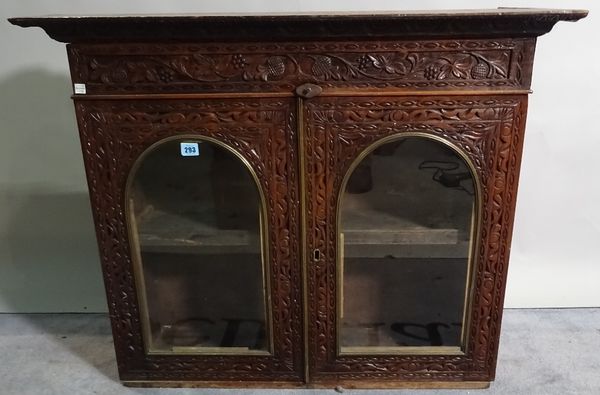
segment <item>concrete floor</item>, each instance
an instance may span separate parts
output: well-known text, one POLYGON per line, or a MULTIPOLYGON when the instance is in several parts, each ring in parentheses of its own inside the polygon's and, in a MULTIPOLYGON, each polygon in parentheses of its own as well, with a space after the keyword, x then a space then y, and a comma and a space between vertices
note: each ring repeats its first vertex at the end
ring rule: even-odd
MULTIPOLYGON (((338 394, 332 390, 286 390, 138 389, 125 388, 118 382, 112 340, 107 316, 95 314, 26 315, 0 314, 0 395, 45 394, 144 394, 151 395, 162 394, 173 395, 196 394, 232 395, 242 394, 291 395, 338 394)), ((461 394, 579 394, 600 394, 600 309, 564 309, 522 310, 506 310, 503 326, 499 360, 496 380, 488 390, 469 391, 451 390, 419 390, 378 391, 346 390, 349 395, 374 395, 416 393, 420 395, 461 394)))

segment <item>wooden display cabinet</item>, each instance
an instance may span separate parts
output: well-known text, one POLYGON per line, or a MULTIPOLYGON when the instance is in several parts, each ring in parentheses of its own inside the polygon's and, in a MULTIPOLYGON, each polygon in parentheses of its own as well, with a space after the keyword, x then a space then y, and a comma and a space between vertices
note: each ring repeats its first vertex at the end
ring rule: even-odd
POLYGON ((76 111, 101 258, 120 377, 127 386, 184 386, 441 387, 484 388, 494 377, 535 40, 560 20, 577 21, 587 11, 563 10, 500 9, 477 11, 326 15, 136 16, 13 18, 12 24, 41 27, 54 39, 67 43, 76 111))

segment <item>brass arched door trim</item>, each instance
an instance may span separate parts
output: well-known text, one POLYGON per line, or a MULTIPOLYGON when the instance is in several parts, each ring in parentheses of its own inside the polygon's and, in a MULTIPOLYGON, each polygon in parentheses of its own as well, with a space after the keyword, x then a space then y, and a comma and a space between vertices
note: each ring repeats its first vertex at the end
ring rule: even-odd
POLYGON ((181 134, 167 137, 156 141, 143 151, 135 160, 128 174, 124 195, 125 214, 133 267, 134 278, 137 291, 144 346, 146 353, 150 355, 187 355, 191 354, 206 355, 273 355, 274 350, 271 301, 271 287, 269 263, 268 209, 264 191, 259 178, 256 172, 248 160, 234 148, 219 140, 208 136, 193 134, 181 134), (260 201, 259 210, 259 219, 261 262, 263 285, 262 289, 266 312, 267 346, 268 351, 260 350, 241 350, 235 347, 229 349, 225 347, 214 347, 203 350, 196 348, 188 350, 164 351, 152 351, 150 341, 151 333, 148 307, 137 226, 132 205, 131 191, 136 174, 147 156, 166 143, 177 140, 188 142, 207 142, 224 149, 235 156, 249 173, 256 187, 260 201))
POLYGON ((479 247, 479 230, 481 226, 482 204, 482 190, 481 181, 474 164, 469 155, 457 145, 450 141, 439 136, 422 132, 402 132, 386 136, 373 142, 361 151, 346 170, 337 192, 336 207, 336 280, 337 284, 336 307, 336 347, 338 356, 349 355, 407 355, 420 354, 443 355, 465 355, 468 350, 468 343, 474 285, 477 251, 479 247), (422 138, 431 140, 444 145, 449 148, 463 160, 469 170, 474 186, 473 206, 471 218, 469 249, 464 300, 461 337, 461 347, 428 346, 414 347, 366 347, 364 352, 353 350, 349 352, 342 352, 341 342, 340 338, 343 309, 343 278, 344 258, 343 254, 344 246, 343 233, 341 233, 341 210, 343 197, 348 181, 356 168, 366 157, 379 147, 389 143, 409 138, 422 138))

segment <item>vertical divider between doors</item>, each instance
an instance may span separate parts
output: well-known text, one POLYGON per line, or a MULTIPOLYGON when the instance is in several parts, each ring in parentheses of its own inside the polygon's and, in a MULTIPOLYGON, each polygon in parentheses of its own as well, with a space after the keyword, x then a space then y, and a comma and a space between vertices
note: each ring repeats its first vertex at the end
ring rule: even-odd
POLYGON ((303 323, 303 336, 304 348, 303 353, 304 381, 307 385, 310 380, 309 353, 310 351, 309 343, 308 284, 306 241, 307 234, 306 219, 306 184, 305 175, 304 118, 304 100, 299 97, 296 100, 297 123, 298 149, 298 155, 300 187, 300 241, 301 239, 300 254, 301 273, 302 283, 302 301, 303 323))

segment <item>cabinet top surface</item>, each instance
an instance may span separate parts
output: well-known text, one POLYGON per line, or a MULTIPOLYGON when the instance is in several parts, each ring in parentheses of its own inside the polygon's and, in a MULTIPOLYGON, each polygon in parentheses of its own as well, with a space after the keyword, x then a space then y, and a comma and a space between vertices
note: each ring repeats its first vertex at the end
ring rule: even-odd
POLYGON ((24 27, 41 26, 53 39, 64 42, 110 42, 115 40, 137 42, 163 41, 280 41, 285 40, 394 39, 485 37, 532 37, 547 33, 557 21, 575 21, 587 16, 587 10, 511 8, 498 9, 372 12, 315 13, 282 14, 278 13, 256 14, 189 14, 64 16, 60 15, 36 17, 10 18, 11 23, 24 27))

